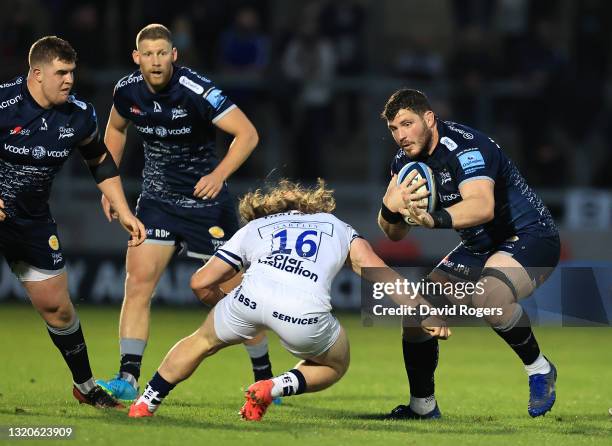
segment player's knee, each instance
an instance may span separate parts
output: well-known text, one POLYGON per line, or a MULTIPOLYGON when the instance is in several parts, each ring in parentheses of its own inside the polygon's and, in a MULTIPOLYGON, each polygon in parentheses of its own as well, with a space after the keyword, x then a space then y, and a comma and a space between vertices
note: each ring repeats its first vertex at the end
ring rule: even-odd
POLYGON ((338 379, 342 378, 346 373, 349 367, 350 362, 350 358, 348 354, 347 355, 347 356, 337 363, 334 367, 334 369, 338 375, 338 379))
POLYGON ((482 292, 478 293, 474 293, 471 300, 473 307, 478 308, 485 308, 487 304, 488 294, 488 290, 487 292, 486 288, 482 288, 482 292))
POLYGON ((150 296, 150 292, 155 286, 159 274, 154 267, 142 265, 140 266, 128 269, 126 276, 126 288, 127 290, 126 297, 136 299, 140 297, 145 297, 148 299, 150 296), (142 290, 143 292, 143 296, 138 292, 142 290))
POLYGON ((58 328, 62 328, 68 325, 73 321, 74 317, 74 311, 71 305, 63 305, 59 304, 57 305, 52 305, 42 306, 41 311, 42 315, 46 322, 53 326, 58 328))
POLYGON ((197 344, 197 348, 201 357, 204 358, 211 356, 221 349, 221 344, 219 344, 217 338, 211 333, 210 333, 206 327, 201 327, 192 335, 195 339, 197 344))

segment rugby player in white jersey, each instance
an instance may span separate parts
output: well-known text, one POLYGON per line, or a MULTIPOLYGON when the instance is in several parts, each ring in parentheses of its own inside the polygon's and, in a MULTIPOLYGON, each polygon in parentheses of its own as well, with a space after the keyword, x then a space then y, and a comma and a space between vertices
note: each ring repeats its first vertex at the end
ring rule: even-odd
MULTIPOLYGON (((345 373, 349 364, 349 343, 344 329, 331 313, 330 290, 332 280, 345 263, 368 280, 379 279, 390 281, 400 278, 374 252, 368 242, 359 236, 353 228, 330 213, 336 208, 332 193, 320 179, 317 188, 307 189, 283 179, 278 187, 266 192, 259 190, 245 195, 240 202, 240 215, 249 223, 241 229, 201 268, 192 276, 191 287, 200 299, 221 298, 220 285, 246 267, 243 281, 216 305, 198 330, 180 341, 171 349, 140 397, 130 408, 129 417, 150 417, 175 385, 188 378, 205 358, 230 345, 241 343, 256 336, 263 329, 270 329, 279 336, 284 347, 301 360, 294 368, 278 376, 252 384, 246 392, 246 401, 240 412, 245 420, 261 420, 273 398, 323 390, 338 381, 345 373)), ((406 302, 399 296, 389 296, 398 303, 414 306, 427 303, 421 298, 406 302)))

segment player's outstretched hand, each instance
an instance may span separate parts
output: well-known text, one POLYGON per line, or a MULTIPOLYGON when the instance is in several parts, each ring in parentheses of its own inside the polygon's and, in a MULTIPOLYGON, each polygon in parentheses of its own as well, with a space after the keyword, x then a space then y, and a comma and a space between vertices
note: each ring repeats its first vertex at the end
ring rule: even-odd
POLYGON ((103 210, 103 211, 108 221, 111 222, 113 218, 114 219, 118 219, 118 214, 112 207, 109 200, 108 200, 104 194, 103 193, 101 199, 101 203, 103 210))
POLYGON ((448 339, 452 334, 451 329, 447 326, 446 321, 435 316, 430 316, 422 321, 421 325, 423 330, 428 334, 435 338, 439 339, 444 340, 448 339))
POLYGON ((5 217, 6 219, 6 215, 3 211, 4 207, 4 203, 2 199, 0 199, 0 221, 4 221, 5 217))
POLYGON ((193 196, 199 198, 206 200, 216 198, 223 186, 224 180, 222 176, 213 171, 213 172, 203 177, 195 184, 193 196))
POLYGON ((128 247, 134 247, 139 245, 143 243, 146 238, 146 231, 144 226, 141 221, 137 218, 130 212, 123 215, 119 215, 118 218, 121 224, 128 233, 130 234, 131 238, 128 242, 128 247))

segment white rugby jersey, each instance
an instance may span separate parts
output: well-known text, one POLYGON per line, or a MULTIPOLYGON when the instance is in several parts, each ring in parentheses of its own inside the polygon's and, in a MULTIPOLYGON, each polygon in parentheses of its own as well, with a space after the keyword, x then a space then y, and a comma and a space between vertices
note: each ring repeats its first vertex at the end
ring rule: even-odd
POLYGON ((215 253, 217 257, 226 262, 238 271, 243 267, 249 269, 244 275, 254 278, 261 276, 287 284, 306 292, 329 295, 332 281, 345 262, 352 242, 359 234, 349 225, 328 213, 305 214, 296 211, 272 215, 251 221, 241 229, 215 253))

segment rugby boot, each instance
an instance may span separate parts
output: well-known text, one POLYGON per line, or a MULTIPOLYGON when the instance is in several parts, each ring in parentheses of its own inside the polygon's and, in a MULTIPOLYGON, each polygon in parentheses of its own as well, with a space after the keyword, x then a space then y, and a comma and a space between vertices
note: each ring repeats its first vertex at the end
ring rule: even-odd
POLYGON ((143 402, 136 402, 131 405, 129 411, 128 416, 132 418, 151 417, 154 415, 154 412, 151 412, 147 403, 143 402))
POLYGON ((536 374, 529 376, 529 383, 530 397, 528 407, 528 412, 531 417, 537 417, 543 415, 552 409, 556 399, 556 390, 555 390, 557 375, 557 371, 554 365, 549 360, 550 370, 547 374, 536 374))
POLYGON ((395 408, 385 417, 386 419, 401 420, 422 420, 441 419, 441 413, 437 404, 437 402, 435 408, 427 414, 421 415, 415 412, 411 409, 409 405, 400 405, 395 408))
POLYGON ((274 384, 272 380, 263 380, 255 383, 250 386, 245 393, 245 397, 246 401, 240 411, 240 414, 243 419, 251 421, 260 421, 266 412, 269 405, 272 404, 273 400, 271 393, 274 384))
POLYGON ((117 374, 113 379, 105 380, 98 379, 96 382, 104 391, 124 404, 129 404, 137 398, 138 394, 138 389, 136 388, 126 380, 122 378, 117 374))
POLYGON ((76 386, 73 389, 73 395, 79 402, 79 404, 87 404, 97 408, 106 409, 110 408, 119 409, 125 408, 125 406, 108 394, 99 386, 95 386, 91 391, 84 395, 76 386))

